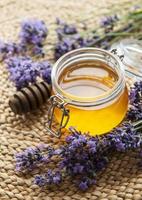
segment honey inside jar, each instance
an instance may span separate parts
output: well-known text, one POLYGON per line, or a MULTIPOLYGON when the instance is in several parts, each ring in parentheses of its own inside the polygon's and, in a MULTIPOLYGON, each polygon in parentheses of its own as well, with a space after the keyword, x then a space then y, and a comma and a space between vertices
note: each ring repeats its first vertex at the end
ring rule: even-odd
MULTIPOLYGON (((110 68, 107 64, 100 61, 89 61, 85 62, 80 62, 72 65, 68 68, 65 68, 60 74, 58 78, 58 84, 64 92, 66 94, 70 96, 70 98, 75 98, 79 101, 80 100, 86 101, 86 100, 90 101, 92 99, 94 100, 100 98, 105 98, 113 89, 117 83, 119 78, 117 73, 114 69, 110 68)), ((69 104, 67 106, 70 112, 69 115, 70 116, 66 128, 72 126, 79 130, 83 132, 90 132, 91 135, 98 135, 103 134, 109 131, 120 123, 124 117, 126 113, 128 104, 128 95, 127 88, 124 88, 123 92, 116 98, 112 101, 108 102, 104 105, 97 106, 77 106, 69 104)), ((58 121, 62 120, 61 119, 61 111, 58 109, 55 110, 55 115, 58 121)))
POLYGON ((112 88, 118 80, 118 75, 104 63, 101 64, 101 68, 99 62, 95 62, 95 64, 90 62, 91 63, 86 63, 74 65, 70 67, 70 70, 67 69, 63 71, 59 78, 58 82, 61 88, 67 93, 74 96, 85 98, 83 97, 91 98, 98 97, 98 96, 103 94, 112 88))

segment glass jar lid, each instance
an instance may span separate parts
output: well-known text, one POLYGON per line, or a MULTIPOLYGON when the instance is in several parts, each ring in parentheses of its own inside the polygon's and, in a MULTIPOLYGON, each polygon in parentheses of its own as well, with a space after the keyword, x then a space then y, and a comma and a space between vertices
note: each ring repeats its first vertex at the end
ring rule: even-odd
POLYGON ((135 78, 142 79, 142 42, 141 40, 133 39, 124 39, 112 45, 111 49, 116 49, 118 55, 124 55, 123 64, 124 64, 124 68, 127 74, 128 75, 132 77, 134 76, 135 78))

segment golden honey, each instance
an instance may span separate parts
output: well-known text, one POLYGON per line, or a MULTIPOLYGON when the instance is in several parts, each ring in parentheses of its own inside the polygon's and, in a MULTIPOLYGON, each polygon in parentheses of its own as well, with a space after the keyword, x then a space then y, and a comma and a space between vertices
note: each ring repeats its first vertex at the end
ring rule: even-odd
MULTIPOLYGON (((111 54, 103 50, 92 48, 87 48, 83 49, 77 50, 68 54, 58 61, 53 70, 52 76, 53 86, 53 95, 59 95, 66 103, 65 108, 69 110, 69 120, 66 126, 67 130, 71 126, 75 127, 78 130, 84 132, 88 132, 92 135, 98 135, 106 133, 111 130, 119 124, 123 119, 127 111, 128 103, 128 94, 124 78, 123 73, 120 66, 120 61, 111 54)), ((59 123, 62 117, 62 111, 57 107, 54 113, 56 118, 59 123)))
MULTIPOLYGON (((109 69, 107 65, 104 65, 96 62, 97 63, 85 63, 72 66, 69 71, 64 70, 59 79, 59 84, 63 90, 73 96, 78 97, 82 97, 82 98, 86 97, 93 98, 102 95, 112 89, 116 82, 117 82, 118 78, 117 74, 113 71, 109 69)), ((110 131, 114 127, 120 123, 126 114, 128 101, 128 97, 127 88, 116 101, 106 107, 95 110, 91 109, 86 109, 78 108, 74 106, 67 106, 70 111, 70 118, 68 123, 67 128, 71 126, 75 127, 79 130, 85 132, 89 132, 93 135, 97 134, 101 134, 110 131)), ((60 122, 61 115, 60 110, 56 109, 56 117, 60 122)))

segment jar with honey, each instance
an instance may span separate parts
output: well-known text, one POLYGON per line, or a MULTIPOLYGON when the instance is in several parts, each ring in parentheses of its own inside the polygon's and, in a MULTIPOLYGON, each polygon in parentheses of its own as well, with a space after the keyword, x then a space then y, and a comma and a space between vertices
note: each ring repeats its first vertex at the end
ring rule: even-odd
POLYGON ((123 119, 127 111, 128 103, 128 93, 125 81, 124 72, 121 60, 117 56, 112 53, 108 51, 96 48, 82 48, 70 52, 61 57, 55 64, 52 71, 52 95, 50 99, 51 103, 48 113, 49 118, 48 123, 48 128, 51 134, 58 136, 60 136, 62 128, 67 128, 67 129, 71 126, 75 127, 79 131, 88 133, 88 131, 90 135, 100 135, 108 132, 118 125, 123 119), (59 123, 59 128, 53 129, 53 121, 54 115, 59 123))

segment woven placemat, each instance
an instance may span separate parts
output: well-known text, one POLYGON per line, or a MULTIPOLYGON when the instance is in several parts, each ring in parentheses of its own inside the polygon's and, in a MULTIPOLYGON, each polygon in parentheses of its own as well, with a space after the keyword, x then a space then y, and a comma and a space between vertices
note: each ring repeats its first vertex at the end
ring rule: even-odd
MULTIPOLYGON (((47 118, 47 106, 42 107, 40 110, 33 114, 28 115, 24 117, 15 116, 11 111, 8 105, 9 96, 14 93, 15 89, 11 82, 9 80, 7 71, 4 65, 0 63, 0 141, 1 145, 0 160, 0 200, 71 200, 75 199, 82 200, 93 199, 102 200, 142 200, 142 174, 140 170, 138 170, 137 163, 138 159, 135 152, 130 152, 127 154, 120 154, 113 157, 111 162, 106 170, 101 174, 98 177, 97 185, 91 188, 85 193, 80 192, 70 181, 67 181, 58 188, 54 188, 49 190, 40 190, 37 186, 32 184, 33 176, 29 174, 24 177, 21 176, 15 172, 15 167, 14 154, 23 150, 27 147, 32 146, 43 142, 52 145, 58 145, 63 141, 58 139, 49 137, 44 127, 44 124, 47 118)), ((133 1, 129 0, 121 0, 117 1, 111 0, 82 0, 78 1, 74 0, 29 0, 31 1, 23 0, 0 0, 0 38, 7 40, 13 40, 17 38, 19 30, 19 25, 23 18, 36 17, 45 21, 49 28, 49 34, 47 41, 46 49, 47 51, 46 58, 52 60, 53 56, 52 48, 56 40, 55 27, 56 29, 55 18, 58 17, 63 19, 70 23, 71 22, 79 24, 80 21, 85 20, 87 23, 89 28, 95 27, 95 25, 100 16, 112 13, 125 14, 126 10, 133 5, 142 4, 142 0, 137 0, 133 1)))

